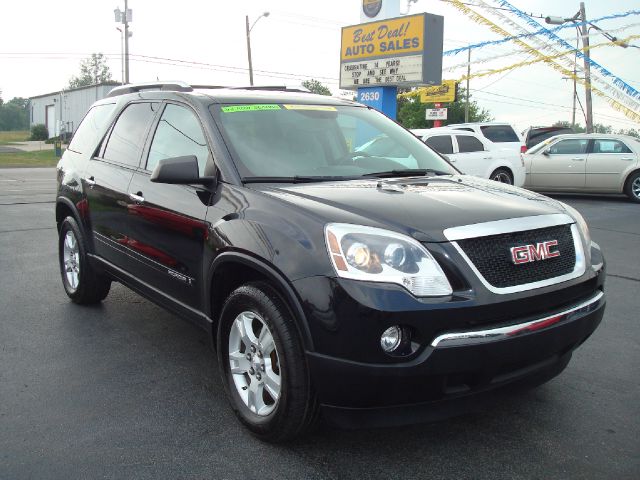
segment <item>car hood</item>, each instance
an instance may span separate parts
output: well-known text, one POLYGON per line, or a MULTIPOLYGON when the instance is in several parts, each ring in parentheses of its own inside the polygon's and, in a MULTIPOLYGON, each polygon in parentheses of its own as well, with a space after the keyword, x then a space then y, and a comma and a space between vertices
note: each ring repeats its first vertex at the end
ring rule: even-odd
POLYGON ((334 222, 354 223, 391 229, 408 234, 421 241, 441 242, 446 241, 443 232, 447 228, 512 218, 560 213, 566 213, 562 203, 539 194, 515 187, 471 176, 457 175, 450 176, 360 180, 292 185, 254 185, 253 187, 267 195, 275 197, 304 209, 327 223, 334 222))

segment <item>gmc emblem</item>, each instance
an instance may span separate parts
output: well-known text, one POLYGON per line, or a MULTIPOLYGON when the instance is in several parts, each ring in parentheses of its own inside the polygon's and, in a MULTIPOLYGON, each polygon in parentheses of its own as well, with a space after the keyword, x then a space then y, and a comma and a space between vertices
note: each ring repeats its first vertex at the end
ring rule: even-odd
POLYGON ((533 244, 513 247, 510 249, 511 253, 512 261, 515 264, 520 264, 543 260, 560 256, 560 253, 557 249, 552 251, 552 247, 558 246, 558 240, 551 240, 549 241, 541 242, 534 245, 533 244))

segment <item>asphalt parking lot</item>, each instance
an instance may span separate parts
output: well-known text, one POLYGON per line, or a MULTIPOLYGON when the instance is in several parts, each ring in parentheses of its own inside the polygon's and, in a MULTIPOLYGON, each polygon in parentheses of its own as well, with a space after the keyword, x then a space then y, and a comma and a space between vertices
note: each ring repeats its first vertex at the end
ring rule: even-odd
POLYGON ((565 373, 534 391, 506 397, 487 411, 433 424, 379 430, 345 431, 322 426, 316 433, 292 445, 274 446, 258 442, 239 425, 227 405, 215 362, 204 333, 118 284, 114 285, 106 301, 99 307, 80 307, 68 302, 59 279, 54 211, 55 169, 0 169, 0 406, 0 479, 45 478, 92 478, 339 479, 343 478, 630 479, 640 478, 640 206, 620 197, 564 195, 556 197, 580 210, 590 224, 593 239, 601 244, 608 262, 607 309, 602 325, 575 354, 565 373))

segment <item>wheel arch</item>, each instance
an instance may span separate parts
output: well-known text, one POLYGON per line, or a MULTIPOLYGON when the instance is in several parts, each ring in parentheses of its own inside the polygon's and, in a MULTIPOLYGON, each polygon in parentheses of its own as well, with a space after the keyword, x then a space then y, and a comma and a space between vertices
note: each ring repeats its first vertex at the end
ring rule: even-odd
POLYGON ((55 215, 56 217, 56 224, 59 232, 62 221, 68 216, 73 216, 81 229, 83 227, 82 223, 81 218, 77 209, 73 202, 67 198, 62 196, 59 196, 56 201, 55 215))
POLYGON ((213 345, 217 344, 215 338, 217 331, 220 313, 225 300, 231 292, 244 283, 255 281, 265 281, 276 290, 290 310, 294 320, 305 350, 313 350, 313 343, 310 331, 302 305, 294 289, 286 280, 284 276, 264 261, 244 253, 235 251, 227 251, 218 255, 209 267, 208 282, 206 291, 210 295, 209 302, 209 315, 212 321, 212 333, 213 345))

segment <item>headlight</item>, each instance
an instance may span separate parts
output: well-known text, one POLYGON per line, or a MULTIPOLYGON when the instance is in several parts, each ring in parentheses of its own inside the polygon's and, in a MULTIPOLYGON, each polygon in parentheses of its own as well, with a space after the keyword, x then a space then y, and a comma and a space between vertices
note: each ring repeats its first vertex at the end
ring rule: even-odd
POLYGON ((589 230, 588 226, 586 222, 582 216, 577 210, 570 206, 564 203, 562 203, 568 214, 575 220, 579 230, 584 240, 585 244, 585 248, 589 249, 591 244, 591 239, 589 230))
POLYGON ((335 223, 325 226, 325 237, 328 252, 337 275, 344 278, 377 282, 393 283, 404 287, 416 296, 443 296, 452 294, 451 285, 437 262, 423 246, 412 238, 387 230, 371 227, 335 223))

